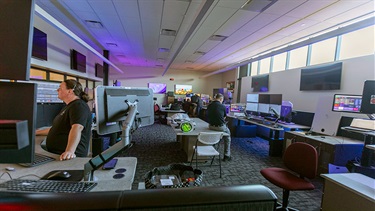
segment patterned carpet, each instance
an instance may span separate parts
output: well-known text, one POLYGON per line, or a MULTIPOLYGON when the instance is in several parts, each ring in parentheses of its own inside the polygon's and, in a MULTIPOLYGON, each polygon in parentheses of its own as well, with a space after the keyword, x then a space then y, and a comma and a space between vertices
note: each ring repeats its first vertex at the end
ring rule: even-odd
MULTIPOLYGON (((283 167, 281 157, 272 157, 268 156, 268 141, 260 138, 236 138, 232 137, 231 152, 233 159, 229 162, 222 162, 222 178, 219 177, 219 170, 218 166, 206 167, 198 167, 204 172, 203 181, 201 186, 225 186, 243 184, 262 184, 270 188, 276 194, 280 202, 282 198, 282 190, 270 183, 262 177, 259 171, 263 168, 272 166, 283 167)), ((122 153, 122 156, 126 156, 137 157, 138 161, 137 168, 133 185, 133 189, 138 189, 138 182, 144 182, 144 175, 155 167, 161 166, 165 166, 172 163, 182 163, 186 160, 186 156, 180 148, 180 143, 176 141, 176 136, 172 128, 166 125, 156 123, 155 125, 140 128, 132 135, 132 139, 135 143, 130 149, 122 153)), ((319 177, 312 181, 317 189, 310 191, 301 191, 291 192, 290 197, 290 206, 301 210, 314 211, 320 210, 323 180, 319 177)))

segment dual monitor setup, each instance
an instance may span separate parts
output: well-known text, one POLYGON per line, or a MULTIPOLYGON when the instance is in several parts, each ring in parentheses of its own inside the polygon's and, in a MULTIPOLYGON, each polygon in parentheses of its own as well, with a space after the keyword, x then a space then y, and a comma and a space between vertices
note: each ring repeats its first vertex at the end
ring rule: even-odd
MULTIPOLYGON (((154 123, 153 99, 152 89, 147 88, 136 88, 103 86, 98 86, 95 91, 95 97, 97 125, 96 131, 99 135, 103 135, 122 132, 122 139, 114 145, 100 154, 90 159, 82 168, 84 171, 84 178, 87 182, 93 179, 93 172, 98 169, 130 145, 130 133, 140 127, 147 126, 154 123)), ((9 138, 2 138, 0 142, 0 163, 30 163, 34 161, 35 155, 35 138, 37 107, 37 84, 29 82, 10 82, 0 81, 0 100, 2 104, 0 108, 0 136, 9 138)))

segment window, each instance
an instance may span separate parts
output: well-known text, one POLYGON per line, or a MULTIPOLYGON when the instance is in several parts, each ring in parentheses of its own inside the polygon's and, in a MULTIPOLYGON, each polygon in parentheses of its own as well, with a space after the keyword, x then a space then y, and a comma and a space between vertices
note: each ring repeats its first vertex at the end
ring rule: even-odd
POLYGON ((47 72, 43 70, 33 69, 35 68, 30 68, 30 78, 35 79, 42 80, 46 80, 47 78, 47 72))
POLYGON ((50 80, 52 81, 56 81, 60 82, 64 81, 64 75, 62 74, 50 72, 50 80))
POLYGON ((67 81, 69 79, 77 80, 77 78, 72 76, 67 75, 66 77, 67 81))
POLYGON ((251 74, 249 75, 253 76, 258 74, 258 61, 255 61, 251 63, 251 74))
POLYGON ((312 47, 310 61, 310 65, 320 64, 334 61, 335 58, 336 46, 337 37, 335 37, 325 40, 312 44, 312 47))
POLYGON ((247 63, 246 65, 240 66, 239 69, 239 78, 245 77, 248 76, 248 66, 249 66, 247 63))
POLYGON ((86 80, 81 78, 80 78, 77 80, 81 83, 83 90, 86 86, 87 88, 86 81, 86 80))
POLYGON ((260 60, 260 67, 259 74, 263 74, 271 72, 270 71, 270 67, 271 57, 270 57, 260 60))
POLYGON ((308 46, 303 46, 305 47, 298 48, 291 51, 290 52, 289 69, 293 69, 295 68, 307 66, 306 65, 307 58, 308 46))
POLYGON ((88 87, 89 89, 93 89, 94 87, 94 81, 88 80, 88 87))
POLYGON ((346 34, 342 35, 342 38, 339 57, 340 60, 351 58, 373 54, 375 50, 374 31, 375 30, 374 25, 369 27, 365 28, 346 34))
POLYGON ((274 56, 273 59, 273 65, 272 72, 276 72, 281 71, 286 69, 286 65, 287 53, 285 52, 286 53, 282 53, 274 56))

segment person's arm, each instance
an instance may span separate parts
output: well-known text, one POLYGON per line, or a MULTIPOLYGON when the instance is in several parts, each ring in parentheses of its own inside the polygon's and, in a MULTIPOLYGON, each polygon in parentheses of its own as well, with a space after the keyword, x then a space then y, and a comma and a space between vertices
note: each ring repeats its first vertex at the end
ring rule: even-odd
POLYGON ((48 135, 50 128, 50 127, 42 129, 37 129, 35 135, 38 136, 44 136, 48 135))
POLYGON ((76 149, 80 141, 81 137, 81 133, 84 127, 82 125, 78 124, 73 124, 69 133, 67 146, 65 152, 60 155, 60 160, 67 160, 72 159, 76 157, 75 152, 76 149))

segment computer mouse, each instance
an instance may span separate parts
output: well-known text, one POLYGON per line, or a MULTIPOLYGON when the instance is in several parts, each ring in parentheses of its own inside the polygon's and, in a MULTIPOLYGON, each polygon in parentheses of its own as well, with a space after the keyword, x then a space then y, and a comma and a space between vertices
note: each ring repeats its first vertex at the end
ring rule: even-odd
POLYGON ((67 179, 71 177, 71 174, 69 172, 65 171, 57 171, 53 173, 46 178, 49 180, 63 180, 67 179))

